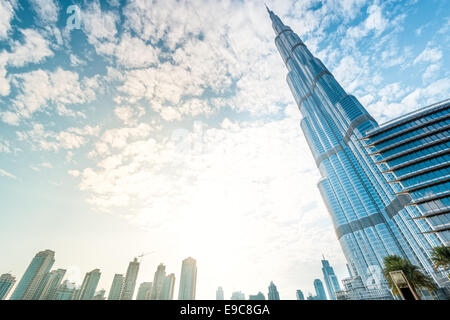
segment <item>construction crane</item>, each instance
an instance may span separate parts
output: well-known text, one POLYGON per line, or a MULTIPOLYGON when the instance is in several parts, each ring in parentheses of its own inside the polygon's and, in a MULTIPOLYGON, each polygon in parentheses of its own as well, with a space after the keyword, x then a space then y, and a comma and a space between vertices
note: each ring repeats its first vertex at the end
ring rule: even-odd
POLYGON ((156 251, 152 251, 150 252, 140 254, 142 255, 137 256, 137 258, 140 258, 141 262, 143 257, 153 253, 156 251))

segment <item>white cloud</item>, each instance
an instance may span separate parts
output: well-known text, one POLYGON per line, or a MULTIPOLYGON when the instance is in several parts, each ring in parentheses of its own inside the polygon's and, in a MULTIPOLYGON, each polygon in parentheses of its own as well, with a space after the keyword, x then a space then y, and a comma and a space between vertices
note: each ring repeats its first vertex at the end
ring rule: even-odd
POLYGON ((0 152, 6 153, 10 153, 12 152, 11 147, 9 141, 5 140, 0 137, 0 152))
POLYGON ((1 113, 3 121, 10 124, 18 124, 21 119, 30 118, 35 112, 54 107, 57 113, 61 115, 76 116, 84 116, 83 112, 70 110, 65 106, 70 105, 83 104, 91 101, 95 98, 96 94, 94 90, 98 88, 97 77, 80 79, 77 73, 58 68, 55 72, 45 71, 40 69, 32 72, 15 75, 13 82, 20 92, 13 101, 13 110, 1 113))
POLYGON ((117 24, 119 20, 118 15, 114 12, 110 11, 108 12, 101 9, 100 1, 96 0, 89 3, 87 7, 82 11, 82 28, 88 38, 88 41, 96 47, 101 44, 107 42, 114 42, 117 34, 117 24))
POLYGON ((38 32, 32 29, 25 29, 20 31, 24 38, 23 44, 22 42, 16 40, 11 43, 11 51, 4 50, 0 52, 0 95, 7 96, 10 92, 10 84, 11 76, 7 74, 7 66, 22 67, 30 63, 39 63, 43 61, 48 57, 53 56, 53 52, 49 47, 49 42, 38 32))
POLYGON ((130 106, 119 106, 114 109, 114 111, 115 115, 127 125, 134 125, 138 122, 136 121, 145 114, 145 109, 139 106, 132 107, 130 106))
POLYGON ((383 16, 383 12, 381 7, 375 4, 368 7, 367 11, 368 15, 367 19, 358 26, 350 27, 346 33, 351 37, 357 39, 367 36, 369 32, 374 31, 376 35, 380 35, 388 26, 388 20, 383 16))
POLYGON ((86 126, 82 128, 69 128, 64 131, 57 132, 46 130, 42 124, 35 123, 30 131, 18 131, 17 134, 19 141, 24 141, 30 144, 34 150, 52 151, 56 152, 61 149, 70 150, 78 149, 87 143, 89 137, 96 136, 99 134, 100 127, 97 127, 86 126))
POLYGON ((433 64, 429 65, 423 74, 423 76, 422 77, 424 82, 427 82, 435 78, 439 74, 441 69, 441 65, 439 64, 433 64))
MULTIPOLYGON (((281 121, 240 123, 224 119, 221 127, 215 128, 199 123, 191 130, 180 129, 173 132, 171 139, 158 140, 147 134, 131 134, 130 128, 126 128, 105 132, 92 154, 97 160, 97 166, 74 171, 69 174, 80 178, 80 189, 88 193, 88 203, 98 210, 118 215, 141 227, 150 228, 155 235, 163 234, 173 238, 181 250, 188 250, 199 259, 218 272, 227 267, 231 273, 235 267, 221 257, 231 254, 238 260, 246 258, 249 263, 242 266, 241 274, 249 273, 248 267, 262 262, 264 258, 275 254, 283 260, 283 266, 275 262, 271 263, 272 275, 281 279, 284 268, 295 264, 301 256, 303 263, 311 263, 317 259, 315 250, 334 251, 333 256, 341 262, 343 257, 334 254, 340 250, 316 186, 319 176, 305 141, 298 127, 298 113, 294 116, 281 121)), ((283 287, 292 289, 296 284, 283 279, 283 287)))
POLYGON ((30 0, 31 3, 33 8, 36 12, 38 17, 42 22, 47 23, 55 23, 58 21, 59 7, 58 3, 53 1, 54 0, 30 0))
POLYGON ((3 40, 8 38, 8 33, 11 29, 11 20, 13 19, 14 15, 14 9, 16 5, 16 0, 11 0, 13 1, 1 1, 0 4, 0 40, 3 40))
POLYGON ((368 110, 375 118, 381 122, 387 121, 406 113, 421 107, 424 107, 448 98, 448 94, 450 91, 450 82, 448 78, 443 78, 433 82, 425 87, 413 89, 409 88, 401 88, 398 83, 396 83, 386 86, 380 93, 380 97, 381 99, 367 106, 368 110))
POLYGON ((2 169, 0 169, 0 176, 2 176, 10 178, 16 180, 17 178, 16 176, 2 169))
POLYGON ((427 47, 414 61, 413 63, 416 64, 423 62, 426 62, 435 63, 441 60, 443 56, 443 54, 441 50, 437 48, 435 48, 427 47))

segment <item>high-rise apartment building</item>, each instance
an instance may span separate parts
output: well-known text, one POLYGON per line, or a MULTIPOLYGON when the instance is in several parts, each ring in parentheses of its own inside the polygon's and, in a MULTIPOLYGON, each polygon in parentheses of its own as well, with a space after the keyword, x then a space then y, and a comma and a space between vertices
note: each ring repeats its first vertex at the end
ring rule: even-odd
POLYGON ((122 290, 124 283, 124 276, 121 274, 115 274, 108 296, 108 300, 120 300, 122 290))
POLYGON ((265 297, 263 293, 259 292, 257 293, 259 294, 254 295, 250 295, 249 298, 249 300, 254 301, 265 300, 265 297))
POLYGON ((319 279, 315 279, 314 281, 314 285, 316 293, 317 300, 327 300, 327 298, 323 284, 321 280, 319 279))
POLYGON ((55 261, 55 253, 50 250, 46 250, 40 252, 35 255, 18 284, 11 297, 11 300, 29 300, 38 299, 43 289, 45 282, 47 274, 53 265, 55 261))
POLYGON ((6 274, 2 274, 0 277, 0 300, 2 300, 6 299, 7 296, 9 292, 10 292, 16 281, 16 278, 10 274, 8 273, 6 274))
POLYGON ((74 300, 74 297, 75 291, 77 287, 75 283, 68 281, 70 280, 65 280, 60 284, 55 293, 54 300, 74 300))
POLYGON ((216 292, 216 300, 224 300, 224 292, 222 287, 218 287, 217 291, 216 292))
POLYGON ((45 281, 45 285, 39 298, 39 300, 54 300, 56 292, 61 283, 66 272, 66 270, 62 269, 58 269, 52 271, 47 274, 47 278, 45 281))
POLYGON ((99 280, 100 280, 101 273, 99 269, 95 269, 90 272, 86 273, 85 277, 82 284, 76 300, 93 300, 93 299, 95 295, 99 280))
POLYGON ((328 296, 330 297, 330 300, 336 300, 336 296, 335 292, 340 291, 341 289, 337 278, 334 272, 334 270, 330 265, 328 260, 327 259, 326 261, 324 257, 321 261, 322 265, 322 270, 325 282, 326 287, 328 292, 328 296))
POLYGON ((150 298, 152 287, 152 282, 143 282, 139 287, 136 300, 150 300, 150 298))
POLYGON ((132 300, 134 293, 134 292, 136 285, 136 281, 138 274, 139 269, 139 265, 140 265, 136 257, 131 263, 130 261, 127 271, 123 286, 123 288, 121 292, 121 300, 132 300))
POLYGON ((245 294, 239 291, 235 292, 233 292, 231 298, 231 300, 245 300, 245 294))
POLYGON ((162 290, 166 277, 165 267, 162 263, 157 267, 157 271, 155 273, 153 282, 152 287, 151 295, 150 296, 151 300, 161 300, 161 294, 162 290))
POLYGON ((183 259, 180 281, 178 300, 195 300, 196 290, 197 273, 197 269, 196 260, 190 257, 184 260, 183 259))
MULTIPOLYGON (((301 39, 272 12, 268 9, 276 36, 275 43, 288 70, 287 81, 299 109, 303 117, 300 124, 322 177, 318 183, 319 189, 332 219, 337 237, 354 277, 359 276, 365 284, 374 280, 374 273, 380 272, 384 266, 384 257, 394 254, 405 258, 433 277, 436 282, 442 285, 442 277, 434 271, 430 257, 432 248, 443 244, 442 237, 437 235, 426 220, 417 218, 420 214, 414 203, 408 202, 408 198, 390 185, 380 171, 371 157, 364 140, 368 131, 374 136, 379 125, 354 96, 347 94, 330 72, 319 59, 313 56, 301 39)), ((383 277, 377 277, 379 287, 388 291, 387 284, 383 277)), ((420 148, 411 144, 405 144, 413 148, 420 148)), ((427 144, 426 139, 417 142, 427 144)), ((394 153, 400 149, 391 149, 394 153)), ((378 152, 383 153, 381 147, 378 152)))
POLYGON ((169 274, 165 279, 162 287, 160 300, 173 300, 174 291, 175 281, 175 274, 171 273, 173 274, 169 274))
POLYGON ((268 289, 268 300, 280 300, 280 296, 278 291, 277 288, 273 282, 271 282, 268 289))
POLYGON ((297 290, 296 293, 296 299, 299 300, 305 300, 305 298, 303 292, 301 290, 297 290))

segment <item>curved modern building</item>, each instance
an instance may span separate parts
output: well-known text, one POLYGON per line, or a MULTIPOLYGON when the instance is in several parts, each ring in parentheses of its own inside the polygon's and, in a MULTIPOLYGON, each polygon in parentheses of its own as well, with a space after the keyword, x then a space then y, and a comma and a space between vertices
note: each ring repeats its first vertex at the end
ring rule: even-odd
POLYGON ((426 220, 432 229, 425 232, 438 234, 446 245, 450 245, 450 99, 403 116, 368 132, 365 139, 372 156, 389 181, 398 196, 404 197, 407 205, 418 208, 419 215, 412 217, 416 220, 426 220))
POLYGON ((374 284, 381 289, 387 289, 386 282, 380 273, 384 258, 389 255, 398 255, 408 259, 430 275, 442 286, 445 281, 439 273, 435 273, 430 258, 431 249, 444 243, 442 237, 435 233, 426 219, 415 219, 421 215, 416 206, 411 206, 410 198, 393 185, 389 184, 373 160, 364 140, 368 131, 373 137, 382 135, 379 125, 354 96, 347 94, 330 72, 318 58, 314 57, 296 33, 288 26, 284 25, 278 16, 268 9, 276 36, 275 43, 288 70, 287 82, 303 117, 300 124, 322 177, 318 184, 319 189, 330 214, 338 239, 354 276, 360 276, 366 286, 374 284))

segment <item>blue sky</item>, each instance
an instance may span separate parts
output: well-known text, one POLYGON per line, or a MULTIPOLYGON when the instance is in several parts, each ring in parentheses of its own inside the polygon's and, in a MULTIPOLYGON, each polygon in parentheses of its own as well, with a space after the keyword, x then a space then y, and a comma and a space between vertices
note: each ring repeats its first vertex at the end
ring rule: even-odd
MULTIPOLYGON (((321 277, 320 260, 322 252, 332 261, 340 279, 346 276, 345 261, 316 186, 320 177, 299 126, 300 115, 285 81, 286 70, 276 49, 270 21, 262 1, 92 1, 10 0, 0 2, 0 210, 0 245, 5 258, 0 263, 0 273, 11 271, 19 278, 36 251, 48 248, 56 250, 56 267, 69 267, 81 274, 99 267, 103 273, 99 288, 109 289, 114 273, 125 272, 128 261, 140 253, 155 250, 154 254, 144 258, 138 281, 151 281, 158 264, 164 261, 168 271, 179 275, 182 259, 192 255, 199 263, 198 298, 213 298, 218 285, 224 286, 226 296, 239 289, 248 295, 266 291, 271 279, 278 285, 282 299, 295 299, 295 289, 313 293, 313 278, 321 277), (69 29, 67 7, 76 4, 80 10, 80 28, 69 29)), ((386 1, 358 0, 306 1, 267 1, 268 6, 299 34, 313 53, 321 59, 347 91, 355 95, 379 122, 383 122, 405 113, 449 97, 450 3, 444 0, 422 0, 386 1)))

